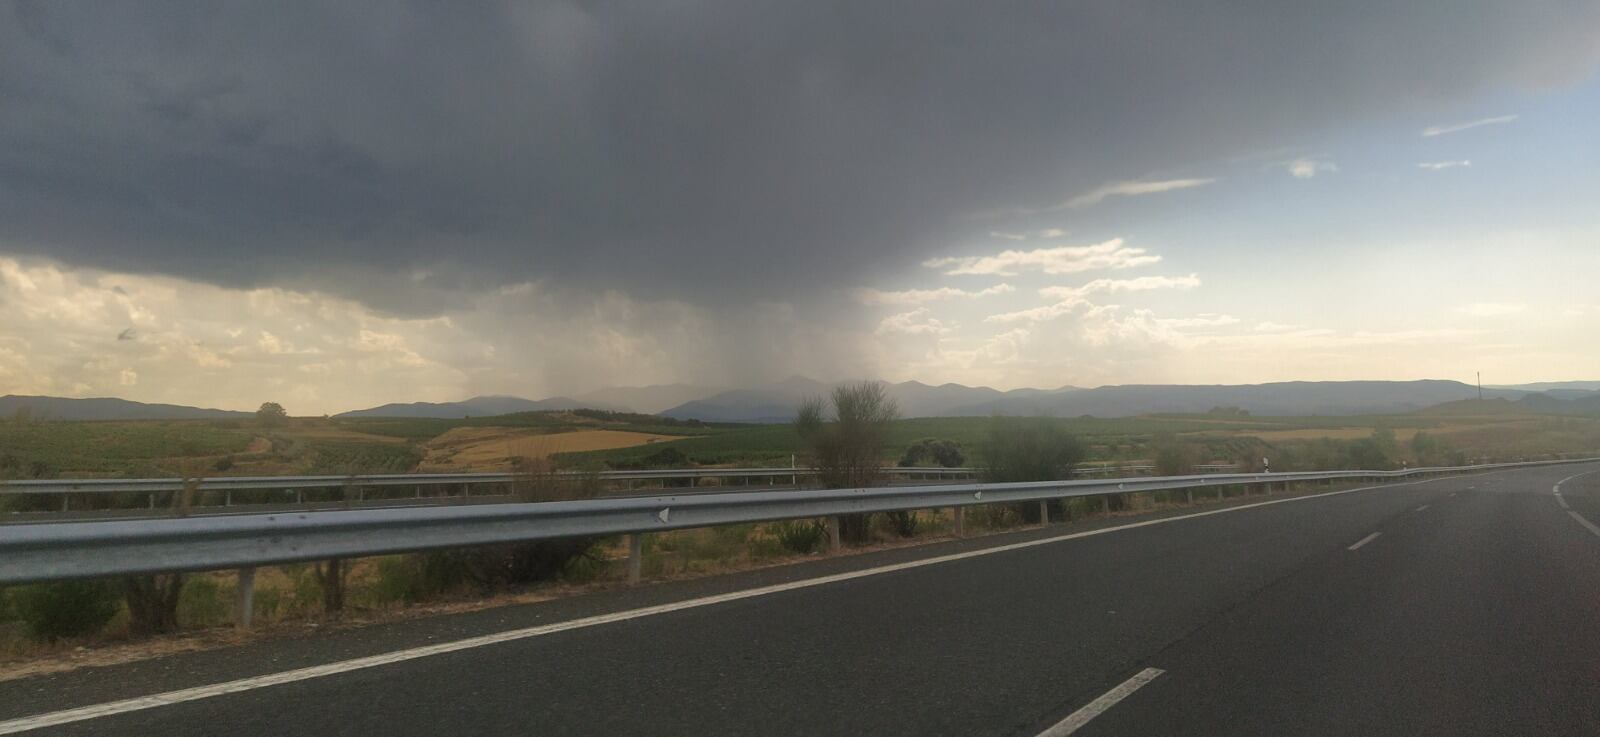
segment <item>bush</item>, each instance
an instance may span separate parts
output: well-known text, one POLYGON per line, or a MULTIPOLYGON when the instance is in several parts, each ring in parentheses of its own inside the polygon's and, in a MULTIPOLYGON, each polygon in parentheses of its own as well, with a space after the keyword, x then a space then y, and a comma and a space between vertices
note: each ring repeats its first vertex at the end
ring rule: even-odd
POLYGON ((117 591, 104 580, 85 580, 30 585, 15 588, 10 596, 17 614, 25 623, 31 636, 36 639, 53 642, 63 638, 92 634, 103 628, 118 611, 117 591))
POLYGON ((1053 481, 1070 477, 1071 471, 1085 456, 1085 447, 1078 438, 1047 418, 1010 418, 997 416, 991 420, 985 451, 984 477, 989 482, 1053 481))
MULTIPOLYGON (((1086 454, 1086 448, 1077 437, 1047 418, 1010 418, 997 416, 991 420, 984 455, 985 460, 984 479, 990 483, 1047 481, 1069 478, 1074 467, 1086 454)), ((1035 501, 1007 505, 1011 515, 1025 523, 1040 523, 1040 507, 1035 501)))
MULTIPOLYGON (((800 404, 795 421, 796 432, 809 450, 824 489, 876 487, 882 479, 881 462, 890 426, 899 416, 899 406, 879 381, 837 386, 830 395, 833 418, 825 418, 826 405, 820 397, 809 397, 800 404)), ((848 514, 839 516, 840 538, 851 543, 866 543, 871 537, 870 514, 848 514)))
POLYGON ((1161 434, 1154 437, 1154 471, 1157 476, 1174 476, 1191 474, 1199 453, 1193 445, 1179 440, 1171 434, 1161 434))
POLYGON ((963 466, 966 460, 958 442, 932 438, 924 438, 915 442, 907 449, 898 463, 899 467, 914 467, 921 466, 931 461, 935 465, 948 468, 953 468, 963 466))
POLYGON ((183 587, 179 597, 178 612, 178 620, 188 626, 210 627, 228 623, 231 618, 230 607, 223 594, 222 588, 213 576, 197 576, 188 581, 183 587))
POLYGON ((787 520, 770 524, 770 531, 784 549, 790 552, 800 554, 808 554, 818 550, 827 536, 826 526, 820 520, 787 520))
POLYGON ((130 576, 122 578, 122 588, 125 602, 129 611, 129 629, 132 634, 142 636, 174 632, 178 629, 177 609, 185 582, 183 574, 161 574, 145 576, 130 576))
POLYGON ((915 536, 918 528, 918 519, 915 510, 890 511, 884 514, 884 518, 891 532, 900 537, 907 538, 915 536))

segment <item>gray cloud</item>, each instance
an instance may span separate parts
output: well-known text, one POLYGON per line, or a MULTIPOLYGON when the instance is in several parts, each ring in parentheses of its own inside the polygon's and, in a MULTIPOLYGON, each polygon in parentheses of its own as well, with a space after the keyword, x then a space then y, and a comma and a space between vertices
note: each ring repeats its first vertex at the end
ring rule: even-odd
POLYGON ((412 4, 6 4, 0 21, 0 251, 47 256, 72 264, 175 275, 226 285, 290 284, 332 291, 393 312, 431 314, 468 303, 465 294, 530 278, 703 303, 804 299, 982 241, 1004 223, 968 223, 963 216, 986 209, 1044 207, 1110 182, 1162 174, 1296 139, 1351 116, 1443 110, 1484 89, 1565 83, 1590 73, 1600 52, 1600 7, 1591 2, 1438 3, 1129 2, 1107 0, 1017 8, 968 3, 877 4, 784 2, 412 4))

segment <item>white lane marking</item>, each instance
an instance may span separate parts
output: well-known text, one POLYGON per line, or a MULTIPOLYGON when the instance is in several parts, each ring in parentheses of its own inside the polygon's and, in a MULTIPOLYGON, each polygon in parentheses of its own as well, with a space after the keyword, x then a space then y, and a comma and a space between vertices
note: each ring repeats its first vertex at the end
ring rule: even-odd
MULTIPOLYGON (((1562 484, 1575 478, 1595 473, 1597 471, 1587 471, 1564 478, 1554 484, 1552 488, 1552 492, 1561 508, 1570 511, 1570 507, 1561 491, 1562 484)), ((1580 516, 1573 513, 1575 517, 1587 525, 1587 521, 1580 516)))
POLYGON ((1600 536, 1600 528, 1588 520, 1575 510, 1569 510, 1568 514, 1595 535, 1600 536))
MULTIPOLYGON (((42 728, 322 677, 426 657, 588 627, 751 598, 893 572, 1034 547, 1110 533, 1269 506, 1344 495, 1374 489, 1408 486, 1451 480, 1452 476, 1392 484, 1354 488, 1296 497, 1269 500, 1033 540, 745 590, 503 632, 327 664, 31 716, 0 722, 0 736, 42 728)), ((1509 472, 1495 470, 1484 475, 1509 472)))
POLYGON ((1146 668, 1054 725, 1039 734, 1038 737, 1067 737, 1110 708, 1165 672, 1161 669, 1146 668))
POLYGON ((1414 511, 1417 512, 1421 512, 1429 508, 1430 505, 1425 504, 1416 508, 1414 511))
POLYGON ((1348 547, 1347 550, 1354 551, 1358 549, 1380 536, 1382 532, 1374 532, 1348 547))

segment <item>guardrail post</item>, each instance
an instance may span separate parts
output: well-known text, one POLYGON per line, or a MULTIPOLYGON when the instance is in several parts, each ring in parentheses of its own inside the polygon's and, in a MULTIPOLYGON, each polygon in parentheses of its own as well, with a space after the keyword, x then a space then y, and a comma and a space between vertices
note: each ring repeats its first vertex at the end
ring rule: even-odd
POLYGON ((256 570, 253 566, 237 569, 237 579, 235 603, 235 625, 237 629, 246 630, 251 627, 253 615, 253 598, 255 574, 256 570))
POLYGON ((1111 511, 1109 501, 1110 495, 1101 495, 1102 505, 1102 510, 1104 515, 1109 516, 1111 511))
POLYGON ((965 516, 965 507, 952 507, 954 536, 959 537, 963 537, 965 532, 964 526, 965 516))
POLYGON ((640 582, 642 567, 642 549, 643 533, 632 533, 627 536, 628 551, 627 570, 627 583, 634 586, 640 582))
POLYGON ((826 525, 830 552, 837 552, 842 548, 840 525, 840 519, 836 516, 826 518, 826 525))
POLYGON ((1049 525, 1049 504, 1048 500, 1040 500, 1039 504, 1040 518, 1040 523, 1042 527, 1049 525))
POLYGON ((1187 504, 1190 506, 1194 506, 1194 493, 1192 487, 1185 490, 1187 504))

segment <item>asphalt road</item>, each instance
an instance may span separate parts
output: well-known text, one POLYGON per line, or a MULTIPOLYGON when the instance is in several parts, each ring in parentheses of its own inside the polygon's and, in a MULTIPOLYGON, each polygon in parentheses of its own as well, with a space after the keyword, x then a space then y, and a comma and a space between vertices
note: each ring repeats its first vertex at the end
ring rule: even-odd
POLYGON ((1600 522, 1600 463, 1492 473, 1281 501, 1208 513, 1209 507, 932 546, 345 632, 268 641, 232 649, 0 683, 0 733, 115 735, 598 735, 1039 735, 1077 725, 1077 735, 1600 735, 1600 534, 1582 521, 1600 522), (104 708, 105 715, 44 727, 38 716, 226 682, 229 694, 104 708), (278 682, 270 675, 320 664, 337 673, 278 682), (469 648, 461 639, 544 625, 469 648), (931 556, 967 556, 923 565, 931 556))

